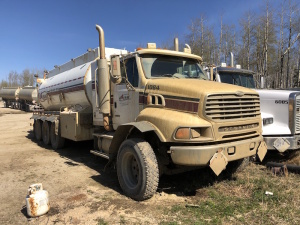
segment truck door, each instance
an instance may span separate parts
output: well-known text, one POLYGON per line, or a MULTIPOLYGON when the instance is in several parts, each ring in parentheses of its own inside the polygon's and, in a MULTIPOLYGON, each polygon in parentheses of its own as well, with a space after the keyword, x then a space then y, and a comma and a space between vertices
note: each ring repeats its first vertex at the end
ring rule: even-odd
POLYGON ((137 91, 139 82, 139 78, 135 56, 131 57, 121 61, 121 68, 122 82, 114 87, 113 105, 112 109, 113 115, 113 126, 115 130, 120 124, 128 123, 134 121, 138 115, 140 110, 139 107, 139 92, 137 91))

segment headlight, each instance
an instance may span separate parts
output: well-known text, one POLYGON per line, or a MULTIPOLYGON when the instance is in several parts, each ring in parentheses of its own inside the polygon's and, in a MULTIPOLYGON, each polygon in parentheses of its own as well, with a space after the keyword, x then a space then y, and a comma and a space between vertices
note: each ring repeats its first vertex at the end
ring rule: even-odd
POLYGON ((203 139, 208 140, 212 139, 212 135, 211 128, 209 127, 179 127, 175 132, 174 138, 180 140, 198 140, 203 139))
POLYGON ((266 125, 274 123, 273 122, 273 118, 271 117, 269 118, 263 118, 263 125, 266 125))

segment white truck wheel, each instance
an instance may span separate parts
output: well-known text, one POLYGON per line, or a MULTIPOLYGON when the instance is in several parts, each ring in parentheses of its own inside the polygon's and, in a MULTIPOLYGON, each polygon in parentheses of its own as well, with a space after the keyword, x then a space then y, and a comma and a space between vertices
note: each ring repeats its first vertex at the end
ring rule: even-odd
POLYGON ((136 138, 125 140, 120 147, 117 158, 117 172, 119 183, 122 189, 126 195, 133 199, 140 201, 148 199, 153 196, 157 189, 158 185, 159 176, 159 172, 157 160, 154 152, 152 148, 149 143, 141 139, 136 138))

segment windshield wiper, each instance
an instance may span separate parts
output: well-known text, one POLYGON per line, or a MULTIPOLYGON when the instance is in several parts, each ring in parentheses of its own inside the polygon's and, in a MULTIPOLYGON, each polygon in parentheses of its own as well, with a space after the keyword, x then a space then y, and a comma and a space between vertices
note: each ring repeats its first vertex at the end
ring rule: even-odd
POLYGON ((160 76, 165 77, 173 77, 173 74, 163 74, 160 76))
MULTIPOLYGON (((179 77, 175 76, 173 76, 177 73, 173 74, 163 74, 155 76, 156 77, 171 77, 181 79, 179 77)), ((154 75, 153 74, 153 76, 154 76, 154 75)))

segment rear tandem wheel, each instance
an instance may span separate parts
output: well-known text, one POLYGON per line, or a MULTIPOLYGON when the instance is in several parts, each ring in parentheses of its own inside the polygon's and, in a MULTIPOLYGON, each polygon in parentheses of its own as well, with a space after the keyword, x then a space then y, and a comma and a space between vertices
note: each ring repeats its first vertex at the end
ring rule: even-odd
POLYGON ((51 141, 50 136, 50 122, 49 122, 45 120, 42 125, 42 138, 43 142, 45 145, 49 145, 51 141))
POLYGON ((66 138, 61 137, 60 126, 58 130, 58 135, 55 134, 55 123, 53 122, 52 121, 50 129, 50 133, 51 145, 54 150, 56 150, 64 147, 65 139, 66 138))
POLYGON ((41 120, 38 120, 38 119, 34 121, 34 134, 37 141, 40 141, 42 138, 42 124, 41 120))

